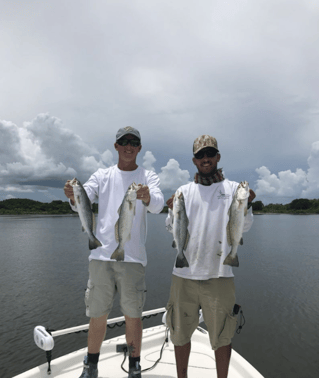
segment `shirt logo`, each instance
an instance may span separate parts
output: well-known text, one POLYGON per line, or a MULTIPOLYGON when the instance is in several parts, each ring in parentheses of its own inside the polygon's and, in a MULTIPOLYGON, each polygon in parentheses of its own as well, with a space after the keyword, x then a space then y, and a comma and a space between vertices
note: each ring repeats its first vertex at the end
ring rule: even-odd
POLYGON ((230 194, 226 194, 221 192, 221 189, 219 192, 218 199, 226 200, 226 199, 230 198, 230 194))

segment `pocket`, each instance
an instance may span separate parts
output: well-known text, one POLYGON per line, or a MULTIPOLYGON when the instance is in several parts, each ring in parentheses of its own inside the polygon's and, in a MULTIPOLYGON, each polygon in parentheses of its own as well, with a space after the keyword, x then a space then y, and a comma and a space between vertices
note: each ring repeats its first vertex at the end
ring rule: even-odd
POLYGON ((227 316, 225 320, 224 326, 219 336, 218 341, 218 347, 229 345, 235 333, 237 322, 237 318, 234 316, 229 315, 231 314, 227 314, 227 316))
POLYGON ((166 313, 166 321, 165 323, 166 325, 169 329, 171 333, 172 334, 174 330, 173 319, 173 313, 174 315, 173 307, 174 309, 173 303, 169 302, 166 307, 167 312, 166 313))
POLYGON ((137 295, 138 301, 139 299, 138 307, 139 309, 143 309, 146 299, 146 292, 147 292, 146 288, 145 283, 141 283, 136 286, 137 295))
POLYGON ((85 293, 85 297, 84 299, 86 307, 89 308, 90 304, 92 303, 94 292, 94 286, 93 282, 89 279, 87 284, 87 288, 85 293))

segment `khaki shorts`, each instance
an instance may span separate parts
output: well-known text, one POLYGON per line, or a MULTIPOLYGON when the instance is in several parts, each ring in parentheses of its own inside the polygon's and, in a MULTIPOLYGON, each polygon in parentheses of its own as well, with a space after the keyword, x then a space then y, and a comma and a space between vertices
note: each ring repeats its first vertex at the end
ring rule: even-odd
POLYGON ((237 320, 235 316, 231 316, 235 302, 235 287, 233 278, 215 278, 207 280, 194 280, 181 278, 174 275, 173 274, 169 301, 167 305, 167 324, 170 330, 171 338, 174 345, 179 346, 183 346, 189 342, 193 333, 199 324, 199 309, 202 308, 204 318, 210 338, 210 342, 213 350, 230 344, 235 332, 237 320))
POLYGON ((89 264, 89 278, 85 295, 86 313, 87 316, 97 318, 110 313, 113 305, 114 297, 118 291, 120 295, 120 305, 123 315, 133 318, 141 318, 146 296, 145 273, 145 267, 138 263, 104 261, 96 260, 91 260, 89 264))

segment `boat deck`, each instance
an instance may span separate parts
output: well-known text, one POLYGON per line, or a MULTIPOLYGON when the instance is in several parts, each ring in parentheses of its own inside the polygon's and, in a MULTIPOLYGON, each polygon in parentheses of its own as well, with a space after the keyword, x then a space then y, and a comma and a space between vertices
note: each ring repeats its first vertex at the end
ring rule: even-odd
MULTIPOLYGON (((189 362, 188 375, 189 378, 212 378, 217 377, 215 364, 214 353, 211 349, 208 336, 205 330, 201 329, 194 332, 192 339, 192 348, 189 362)), ((124 359, 124 353, 116 353, 116 344, 126 344, 124 335, 103 342, 100 355, 99 366, 99 378, 127 378, 128 374, 121 369, 121 365, 124 359)), ((163 325, 154 327, 143 330, 143 339, 141 359, 141 365, 143 370, 149 368, 159 359, 161 349, 166 337, 166 327, 163 325)), ((84 348, 77 351, 51 361, 51 373, 50 377, 69 378, 79 378, 83 368, 83 358, 88 349, 84 348)), ((157 377, 166 378, 170 378, 177 377, 174 351, 174 347, 168 336, 168 342, 165 343, 161 360, 153 370, 145 371, 142 375, 143 378, 153 378, 157 377)), ((231 360, 228 378, 263 378, 261 374, 254 368, 243 358, 233 350, 231 360)), ((47 372, 47 364, 42 365, 17 376, 15 378, 40 378, 48 377, 47 372)), ((127 358, 124 365, 125 370, 128 366, 128 359, 127 358)))

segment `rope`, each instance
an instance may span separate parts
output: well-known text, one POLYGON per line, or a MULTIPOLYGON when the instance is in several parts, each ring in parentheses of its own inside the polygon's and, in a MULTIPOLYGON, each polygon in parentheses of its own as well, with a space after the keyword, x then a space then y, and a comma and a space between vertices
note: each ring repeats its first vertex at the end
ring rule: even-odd
MULTIPOLYGON (((168 342, 168 327, 166 327, 165 336, 165 338, 163 344, 161 348, 160 355, 157 361, 149 368, 140 371, 143 373, 147 371, 149 371, 155 368, 159 362, 161 360, 165 344, 168 342)), ((123 361, 121 365, 122 370, 126 373, 128 374, 130 373, 126 370, 125 370, 123 366, 126 360, 127 354, 127 347, 124 351, 124 357, 123 361)), ((153 316, 155 315, 151 315, 149 317, 153 316)), ((155 316, 157 315, 156 313, 155 316)))

